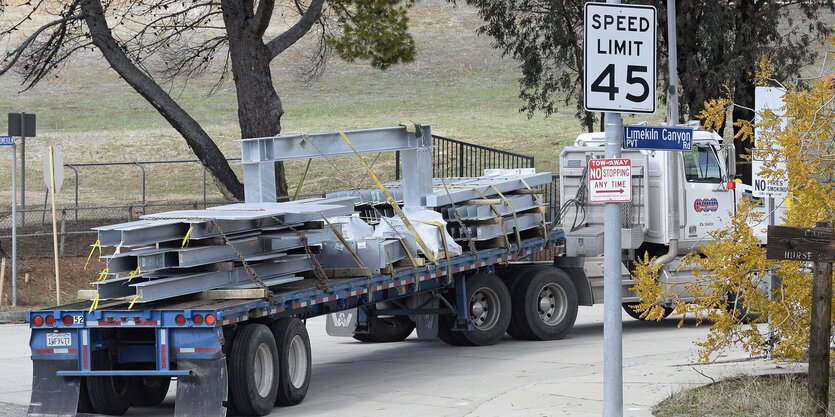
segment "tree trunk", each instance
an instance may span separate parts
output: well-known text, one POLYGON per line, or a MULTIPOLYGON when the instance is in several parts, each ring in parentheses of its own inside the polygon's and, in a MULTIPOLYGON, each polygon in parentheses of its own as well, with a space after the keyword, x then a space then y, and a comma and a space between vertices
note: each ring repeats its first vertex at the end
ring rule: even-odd
MULTIPOLYGON (((242 138, 270 137, 280 134, 280 119, 283 114, 282 103, 273 85, 270 68, 271 54, 260 35, 256 33, 254 19, 254 2, 250 0, 222 0, 221 5, 228 37, 234 83, 236 88, 239 124, 242 138)), ((277 161, 275 174, 276 184, 276 195, 280 198, 288 195, 288 190, 283 163, 277 161)))
POLYGON ((146 74, 131 61, 114 39, 106 21, 100 0, 83 0, 81 5, 85 21, 93 41, 113 69, 137 92, 141 95, 181 134, 197 157, 212 176, 216 185, 226 199, 242 200, 244 196, 243 186, 218 147, 198 123, 146 74))

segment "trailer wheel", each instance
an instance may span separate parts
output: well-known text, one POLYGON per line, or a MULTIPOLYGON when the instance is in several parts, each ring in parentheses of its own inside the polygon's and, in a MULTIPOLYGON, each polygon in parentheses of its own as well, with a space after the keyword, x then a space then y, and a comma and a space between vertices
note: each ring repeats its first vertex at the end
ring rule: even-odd
MULTIPOLYGON (((95 376, 93 377, 88 377, 86 382, 90 403, 97 413, 109 415, 122 415, 126 413, 131 404, 130 389, 131 385, 129 377, 119 376, 95 376)), ((93 369, 104 370, 113 369, 107 351, 97 351, 92 355, 93 369)))
POLYGON ((243 415, 253 415, 262 416, 268 414, 272 409, 275 403, 279 382, 279 362, 275 339, 271 331, 266 325, 254 323, 243 326, 238 329, 230 353, 227 359, 227 366, 229 370, 229 396, 234 410, 243 415))
POLYGON ((566 273, 559 269, 550 266, 525 269, 526 274, 520 277, 514 288, 512 296, 512 315, 508 332, 512 337, 522 340, 554 340, 563 338, 572 328, 576 319, 578 308, 578 296, 572 281, 566 273))
MULTIPOLYGON (((623 303, 623 308, 626 313, 631 317, 637 320, 646 321, 648 320, 646 318, 642 318, 640 313, 634 310, 636 305, 628 303, 623 303)), ((666 306, 662 306, 664 310, 662 319, 667 317, 673 313, 674 309, 666 306)))
POLYGON ((309 336, 305 326, 301 320, 294 318, 283 318, 271 323, 271 328, 278 347, 279 361, 279 384, 275 405, 291 406, 298 404, 303 401, 308 390, 311 374, 311 350, 309 336))
POLYGON ((95 414, 97 413, 91 402, 89 395, 86 381, 88 377, 80 377, 80 384, 79 399, 77 407, 77 412, 80 413, 95 414))
POLYGON ((382 343, 397 342, 405 340, 415 330, 415 323, 406 316, 376 317, 368 316, 369 333, 354 333, 353 338, 361 342, 376 343, 382 343))
POLYGON ((453 330, 456 319, 455 315, 439 316, 439 338, 450 345, 477 346, 492 345, 499 341, 506 331, 510 322, 511 310, 511 298, 506 286, 498 276, 494 275, 477 274, 470 277, 466 280, 467 309, 474 328, 473 330, 458 331, 453 330))
POLYGON ((168 377, 136 377, 133 381, 130 394, 131 398, 131 405, 136 406, 151 407, 159 405, 166 398, 170 385, 171 379, 168 377))

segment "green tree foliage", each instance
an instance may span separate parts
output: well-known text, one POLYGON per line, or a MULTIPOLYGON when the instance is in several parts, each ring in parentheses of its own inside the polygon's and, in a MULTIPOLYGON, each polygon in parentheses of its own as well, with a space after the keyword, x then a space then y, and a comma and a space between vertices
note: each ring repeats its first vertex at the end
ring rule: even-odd
MULTIPOLYGON (((775 78, 782 79, 796 75, 802 66, 812 62, 816 55, 812 45, 831 31, 831 20, 821 19, 821 14, 831 14, 835 8, 832 0, 802 0, 791 2, 775 0, 741 0, 733 1, 697 0, 677 2, 678 70, 681 83, 681 113, 691 119, 702 110, 702 105, 707 99, 722 96, 724 85, 731 89, 733 100, 741 106, 734 118, 752 118, 742 113, 745 107, 753 108, 753 91, 749 88, 757 57, 765 52, 773 57, 780 72, 775 78)), ((521 63, 520 96, 525 102, 522 110, 531 115, 538 110, 550 115, 562 106, 572 106, 583 126, 593 130, 595 116, 582 109, 583 37, 583 0, 466 0, 477 8, 485 23, 478 31, 493 38, 494 46, 521 63)), ((660 78, 667 78, 666 17, 666 0, 630 2, 654 5, 657 9, 658 21, 660 78)))

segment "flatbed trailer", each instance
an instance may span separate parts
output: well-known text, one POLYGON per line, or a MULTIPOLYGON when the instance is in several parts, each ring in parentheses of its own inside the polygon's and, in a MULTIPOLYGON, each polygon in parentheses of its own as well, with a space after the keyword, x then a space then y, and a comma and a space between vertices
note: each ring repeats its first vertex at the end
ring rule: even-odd
MULTIPOLYGON (((483 309, 509 307, 502 290, 490 282, 481 289, 466 290, 472 277, 493 277, 492 281, 501 282, 495 274, 501 268, 518 271, 531 266, 531 256, 563 240, 562 231, 552 231, 546 236, 527 239, 505 247, 484 249, 421 266, 397 268, 388 273, 369 277, 331 278, 324 284, 313 278, 284 285, 275 290, 273 299, 202 299, 188 296, 131 306, 129 300, 102 301, 94 310, 88 300, 29 312, 27 318, 32 330, 30 341, 33 365, 33 382, 29 415, 74 416, 77 411, 122 414, 131 405, 150 405, 162 401, 172 378, 177 380, 175 411, 176 416, 221 416, 227 414, 228 397, 237 397, 230 414, 264 414, 273 404, 257 404, 264 392, 278 404, 291 405, 303 400, 309 383, 311 362, 309 339, 299 320, 358 308, 358 334, 378 314, 403 317, 421 314, 455 319, 440 324, 441 338, 452 338, 453 344, 489 344, 490 340, 462 340, 459 334, 479 332, 479 316, 494 318, 483 309), (243 337, 257 340, 259 332, 241 329, 273 330, 280 369, 277 382, 270 378, 264 354, 241 351, 270 344, 234 341, 243 337), (396 300, 414 299, 422 294, 424 301, 409 308, 396 300), (257 375, 253 387, 239 381, 253 372, 257 375), (395 307, 380 311, 374 307, 392 301, 395 307), (481 293, 471 291, 482 291, 486 297, 484 303, 477 300, 481 293), (249 394, 255 398, 241 399, 249 394)), ((573 293, 573 309, 561 310, 570 330, 576 316, 577 298, 573 293)), ((522 274, 502 272, 503 287, 512 288, 514 279, 525 279, 522 274)))

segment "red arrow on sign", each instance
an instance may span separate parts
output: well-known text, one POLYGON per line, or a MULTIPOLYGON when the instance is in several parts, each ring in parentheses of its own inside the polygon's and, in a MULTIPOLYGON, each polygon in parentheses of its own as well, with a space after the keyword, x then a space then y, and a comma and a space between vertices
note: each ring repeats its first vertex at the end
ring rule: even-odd
POLYGON ((621 193, 621 195, 624 191, 624 189, 620 189, 616 190, 596 190, 596 192, 601 193, 621 193))

